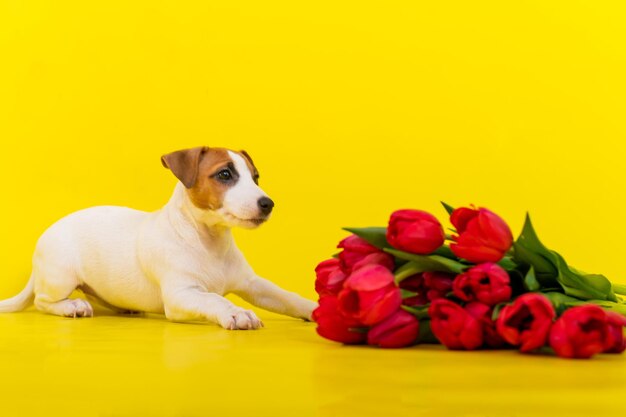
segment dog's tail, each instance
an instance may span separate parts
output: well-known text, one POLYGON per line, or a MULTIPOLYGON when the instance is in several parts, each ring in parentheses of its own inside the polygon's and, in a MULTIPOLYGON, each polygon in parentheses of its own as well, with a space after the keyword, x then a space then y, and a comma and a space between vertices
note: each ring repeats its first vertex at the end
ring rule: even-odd
POLYGON ((11 298, 4 300, 0 301, 0 313, 4 313, 15 312, 23 310, 29 306, 33 302, 34 296, 34 278, 32 274, 25 288, 18 294, 11 298))

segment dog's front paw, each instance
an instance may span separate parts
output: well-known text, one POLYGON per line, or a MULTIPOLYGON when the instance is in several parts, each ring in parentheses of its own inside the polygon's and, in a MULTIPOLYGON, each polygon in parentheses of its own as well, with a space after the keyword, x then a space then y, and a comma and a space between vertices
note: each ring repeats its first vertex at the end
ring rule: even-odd
POLYGON ((221 326, 226 329, 231 330, 247 330, 258 329, 264 326, 262 322, 254 312, 249 310, 240 309, 223 316, 219 321, 221 326))

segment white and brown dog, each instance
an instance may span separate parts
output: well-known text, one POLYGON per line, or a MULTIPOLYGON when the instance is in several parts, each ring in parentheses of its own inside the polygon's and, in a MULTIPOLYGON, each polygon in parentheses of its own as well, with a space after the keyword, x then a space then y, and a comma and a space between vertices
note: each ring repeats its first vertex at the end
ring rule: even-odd
POLYGON ((286 291, 255 274, 234 242, 230 227, 255 228, 268 219, 275 203, 258 186, 258 171, 246 151, 236 152, 221 148, 198 147, 166 154, 161 161, 180 180, 169 202, 159 211, 148 213, 122 207, 101 206, 76 212, 55 223, 39 238, 33 258, 33 272, 25 289, 13 298, 0 302, 0 312, 21 311, 33 302, 38 309, 51 314, 70 317, 86 317, 94 315, 92 307, 87 300, 68 298, 76 288, 80 289, 89 297, 117 310, 159 313, 174 321, 208 321, 216 323, 227 329, 257 329, 263 324, 253 312, 236 306, 223 296, 232 292, 250 303, 273 312, 308 320, 316 304, 294 293, 286 291))

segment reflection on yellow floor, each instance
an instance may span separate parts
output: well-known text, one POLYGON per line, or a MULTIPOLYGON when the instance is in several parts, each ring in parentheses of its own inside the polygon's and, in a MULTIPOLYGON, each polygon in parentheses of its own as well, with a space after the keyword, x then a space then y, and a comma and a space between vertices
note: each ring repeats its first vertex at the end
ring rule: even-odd
POLYGON ((626 392, 626 361, 623 355, 613 356, 604 355, 590 361, 571 361, 548 357, 521 355, 511 351, 491 352, 448 352, 437 346, 422 346, 401 350, 383 350, 364 347, 344 347, 319 338, 314 331, 314 324, 260 312, 266 327, 258 331, 226 331, 212 325, 170 323, 159 317, 135 317, 100 315, 92 319, 69 319, 28 312, 0 315, 1 417, 36 415, 93 416, 391 416, 455 416, 592 415, 618 413, 626 392))

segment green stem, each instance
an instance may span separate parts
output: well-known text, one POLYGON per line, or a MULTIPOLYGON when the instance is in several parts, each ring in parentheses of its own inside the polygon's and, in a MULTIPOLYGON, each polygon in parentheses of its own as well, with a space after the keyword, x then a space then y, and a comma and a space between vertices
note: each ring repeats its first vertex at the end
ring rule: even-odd
POLYGON ((416 265, 410 262, 409 263, 404 265, 404 266, 399 268, 395 273, 395 279, 396 283, 400 283, 403 280, 418 273, 423 272, 424 268, 416 265))

